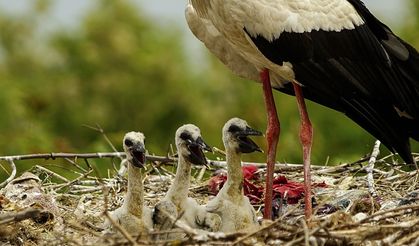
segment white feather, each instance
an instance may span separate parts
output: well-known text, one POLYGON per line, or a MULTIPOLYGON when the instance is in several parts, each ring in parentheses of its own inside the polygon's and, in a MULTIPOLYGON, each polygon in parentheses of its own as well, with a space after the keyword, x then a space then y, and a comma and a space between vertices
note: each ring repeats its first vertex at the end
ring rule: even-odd
MULTIPOLYGON (((185 16, 190 29, 195 36, 223 63, 235 74, 240 77, 258 82, 260 81, 259 72, 263 67, 257 67, 256 63, 253 63, 246 59, 243 52, 237 51, 236 47, 226 38, 221 33, 213 24, 211 20, 207 18, 208 10, 202 10, 202 5, 199 6, 201 10, 197 11, 192 4, 193 2, 189 2, 185 10, 185 16)), ((270 71, 272 87, 281 87, 283 83, 288 81, 280 75, 270 71)), ((290 72, 291 63, 284 70, 283 74, 288 74, 288 78, 293 76, 292 70, 290 72)), ((276 66, 281 72, 283 69, 273 63, 272 66, 276 66)), ((247 40, 248 37, 242 36, 247 40)), ((253 48, 258 52, 256 47, 253 48)), ((248 44, 252 43, 250 40, 248 44)))
POLYGON ((284 31, 300 33, 316 30, 335 31, 340 31, 344 29, 352 29, 365 23, 351 4, 345 0, 216 0, 190 0, 186 13, 189 25, 196 36, 225 64, 235 73, 239 76, 254 80, 256 76, 254 72, 247 73, 242 70, 252 71, 255 67, 258 72, 265 68, 270 69, 272 87, 280 87, 286 82, 294 81, 295 75, 291 64, 286 62, 281 66, 273 63, 262 54, 244 31, 245 27, 252 36, 261 35, 269 41, 279 37, 284 31), (193 9, 199 9, 195 14, 193 9))
POLYGON ((265 38, 270 41, 279 37, 284 31, 298 33, 309 32, 313 30, 336 31, 340 31, 344 29, 352 29, 364 23, 363 19, 359 16, 353 6, 346 0, 257 0, 233 0, 227 1, 213 0, 213 5, 220 5, 219 9, 224 13, 230 12, 232 14, 225 17, 226 24, 236 23, 240 29, 246 28, 252 36, 261 35, 265 38))

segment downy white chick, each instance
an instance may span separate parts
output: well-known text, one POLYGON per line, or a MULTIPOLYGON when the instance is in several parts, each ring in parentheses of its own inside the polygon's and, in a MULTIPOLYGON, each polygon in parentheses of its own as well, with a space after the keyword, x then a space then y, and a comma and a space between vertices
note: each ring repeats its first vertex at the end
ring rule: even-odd
MULTIPOLYGON (((153 217, 153 221, 156 229, 164 230, 171 229, 172 225, 172 221, 165 215, 168 214, 175 218, 182 214, 180 219, 191 227, 196 228, 213 231, 218 231, 221 220, 218 215, 207 212, 204 206, 199 205, 195 199, 188 197, 190 183, 191 169, 191 164, 204 165, 207 163, 203 150, 212 150, 203 140, 201 136, 200 130, 196 125, 188 124, 180 127, 176 132, 175 139, 178 155, 178 165, 175 178, 170 188, 165 196, 155 207, 153 217)), ((174 234, 169 238, 181 237, 181 234, 174 234)))
MULTIPOLYGON (((110 213, 113 220, 120 224, 127 232, 133 235, 138 235, 153 228, 152 218, 152 214, 150 209, 144 205, 144 195, 142 170, 146 161, 145 136, 140 132, 128 132, 123 139, 123 147, 126 154, 126 159, 128 163, 128 188, 124 200, 123 205, 110 213)), ((108 220, 104 222, 106 227, 111 227, 112 225, 108 220)))
POLYGON ((208 212, 215 213, 221 216, 222 223, 220 231, 228 233, 240 230, 251 230, 259 227, 255 211, 248 198, 244 196, 243 185, 243 177, 241 165, 241 153, 249 153, 262 150, 247 136, 261 136, 262 133, 249 127, 246 121, 238 118, 232 118, 224 126, 222 132, 226 155, 226 159, 228 171, 226 182, 215 198, 210 201, 206 206, 208 212))

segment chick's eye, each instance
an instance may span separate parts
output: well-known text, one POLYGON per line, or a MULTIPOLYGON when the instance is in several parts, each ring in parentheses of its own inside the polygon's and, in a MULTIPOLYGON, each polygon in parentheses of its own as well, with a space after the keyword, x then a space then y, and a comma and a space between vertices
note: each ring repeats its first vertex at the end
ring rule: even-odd
POLYGON ((189 141, 188 140, 190 141, 191 135, 190 134, 186 132, 182 132, 180 136, 181 139, 185 141, 189 141))
POLYGON ((241 130, 239 126, 235 125, 231 125, 228 130, 230 132, 234 134, 235 133, 239 132, 241 130))
POLYGON ((124 142, 124 144, 128 147, 132 146, 133 144, 133 143, 130 139, 126 139, 124 142))

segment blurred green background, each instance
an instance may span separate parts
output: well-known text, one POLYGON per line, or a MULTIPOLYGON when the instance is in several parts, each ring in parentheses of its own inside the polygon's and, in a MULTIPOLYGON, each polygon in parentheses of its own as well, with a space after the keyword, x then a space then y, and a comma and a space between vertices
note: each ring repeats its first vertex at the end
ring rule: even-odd
MULTIPOLYGON (((253 82, 245 81, 233 75, 196 40, 185 40, 185 36, 181 34, 183 28, 176 23, 157 23, 134 1, 95 0, 89 3, 90 7, 71 28, 61 28, 48 31, 48 23, 55 1, 38 0, 26 2, 25 10, 18 14, 12 14, 5 10, 0 11, 0 155, 10 155, 49 152, 103 152, 112 150, 100 134, 84 126, 99 124, 120 151, 124 133, 133 130, 144 132, 147 138, 147 150, 158 155, 165 155, 174 139, 174 131, 182 124, 193 123, 199 126, 205 139, 209 144, 222 149, 221 128, 228 119, 235 116, 246 119, 251 126, 264 131, 266 127, 266 115, 260 86, 253 82)), ((375 140, 367 133, 342 115, 309 102, 309 109, 315 131, 312 163, 318 164, 354 161, 369 153, 375 140)), ((279 93, 275 93, 282 129, 278 151, 278 162, 301 163, 301 149, 298 136, 299 116, 294 98, 279 93)), ((419 0, 411 0, 405 17, 399 18, 400 26, 394 31, 419 49, 419 0)), ((264 154, 252 154, 243 159, 254 161, 264 161, 264 154)), ((36 162, 27 161, 18 165, 19 172, 36 162)), ((265 149, 265 142, 262 137, 256 141, 265 149)), ((418 146, 415 142, 413 149, 418 152, 418 146)), ((5 173, 0 170, 0 178, 5 173)), ((184 6, 186 1, 178 2, 184 6)))

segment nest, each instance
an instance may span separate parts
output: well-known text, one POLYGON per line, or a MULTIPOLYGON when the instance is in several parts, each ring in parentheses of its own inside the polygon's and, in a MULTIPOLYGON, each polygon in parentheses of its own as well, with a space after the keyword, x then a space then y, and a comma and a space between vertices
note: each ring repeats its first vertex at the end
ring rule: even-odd
MULTIPOLYGON (((85 168, 78 164, 79 158, 66 156, 67 160, 73 163, 74 169, 80 176, 70 181, 60 174, 41 166, 35 166, 18 178, 9 178, 5 187, 0 191, 0 242, 4 245, 152 245, 166 244, 187 245, 365 245, 419 245, 419 200, 418 173, 415 169, 406 170, 406 165, 398 165, 391 156, 375 161, 375 167, 371 169, 366 157, 356 162, 327 167, 312 166, 312 178, 314 182, 322 182, 327 185, 314 189, 315 214, 309 222, 305 221, 301 201, 295 204, 281 203, 281 208, 274 221, 261 220, 261 228, 252 232, 238 232, 227 234, 219 232, 213 233, 202 233, 175 220, 171 231, 153 231, 134 238, 121 228, 115 233, 103 232, 102 223, 109 212, 119 207, 122 203, 127 183, 125 176, 118 174, 118 170, 109 170, 109 177, 99 179, 91 167, 85 168), (178 232, 186 234, 185 238, 172 241, 159 241, 157 235, 178 232)), ((148 166, 144 183, 146 195, 145 201, 150 208, 164 196, 174 176, 176 162, 172 158, 162 157, 150 157, 152 164, 148 166)), ((212 197, 206 176, 215 172, 204 167, 194 167, 190 195, 203 205, 212 197)), ((276 164, 275 175, 284 175, 289 180, 299 182, 303 181, 302 165, 292 164, 276 164)), ((82 158, 105 158, 107 154, 83 154, 82 158)), ((212 167, 222 169, 226 163, 219 161, 212 161, 212 167)), ((265 168, 263 164, 253 164, 259 167, 260 177, 264 177, 265 168)), ((260 217, 263 203, 254 205, 260 217)), ((26 159, 21 157, 14 159, 9 157, 4 159, 14 164, 13 160, 26 159)), ((112 153, 108 157, 121 157, 124 153, 112 153)), ((263 178, 253 181, 260 185, 264 182, 263 178)), ((37 158, 50 158, 52 154, 48 154, 37 158)))

